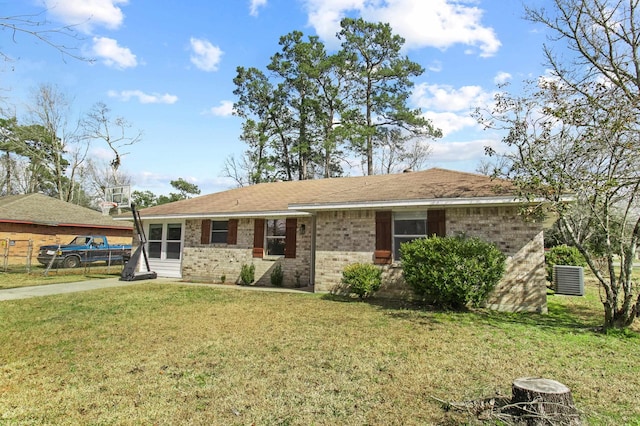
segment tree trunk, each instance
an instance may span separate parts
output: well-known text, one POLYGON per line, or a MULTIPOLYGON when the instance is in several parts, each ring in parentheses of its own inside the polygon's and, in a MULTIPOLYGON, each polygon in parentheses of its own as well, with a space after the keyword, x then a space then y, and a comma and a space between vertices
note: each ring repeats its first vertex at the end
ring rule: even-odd
POLYGON ((580 417, 574 405, 572 396, 569 388, 562 384, 553 380, 541 378, 521 378, 514 380, 512 386, 512 404, 517 405, 521 418, 527 419, 527 425, 581 425, 580 417))

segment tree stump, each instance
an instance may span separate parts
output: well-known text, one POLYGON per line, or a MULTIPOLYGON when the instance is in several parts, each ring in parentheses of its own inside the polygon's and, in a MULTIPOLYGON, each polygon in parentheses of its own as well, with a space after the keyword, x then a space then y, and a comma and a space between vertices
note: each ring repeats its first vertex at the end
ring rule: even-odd
POLYGON ((521 418, 526 419, 529 425, 581 425, 579 414, 574 405, 570 389, 561 383, 550 379, 538 378, 520 378, 515 380, 512 385, 512 399, 511 404, 516 406, 521 418))

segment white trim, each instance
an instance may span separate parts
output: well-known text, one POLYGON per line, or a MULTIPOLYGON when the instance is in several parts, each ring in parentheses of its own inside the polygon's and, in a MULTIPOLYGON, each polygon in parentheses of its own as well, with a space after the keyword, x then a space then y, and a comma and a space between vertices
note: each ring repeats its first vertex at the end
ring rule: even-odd
POLYGON ((377 201, 338 203, 297 204, 291 204, 289 208, 300 211, 338 210, 355 209, 399 208, 404 208, 419 207, 423 208, 434 207, 460 207, 483 206, 500 206, 527 203, 540 202, 544 202, 543 198, 529 201, 508 196, 502 197, 468 198, 451 198, 429 199, 405 200, 377 201))
MULTIPOLYGON (((258 211, 254 212, 230 213, 208 213, 186 214, 153 215, 141 215, 142 221, 155 220, 198 219, 216 219, 249 218, 268 218, 272 217, 276 218, 295 217, 307 217, 312 215, 308 212, 287 210, 283 211, 262 212, 258 211)), ((114 220, 131 220, 131 218, 120 218, 114 217, 114 220)))

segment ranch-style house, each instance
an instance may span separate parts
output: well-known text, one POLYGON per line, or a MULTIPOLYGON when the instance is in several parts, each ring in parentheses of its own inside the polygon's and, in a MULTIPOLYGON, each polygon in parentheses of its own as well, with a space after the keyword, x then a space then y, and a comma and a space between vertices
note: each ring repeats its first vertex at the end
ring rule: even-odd
POLYGON ((148 242, 147 249, 151 269, 161 276, 193 281, 236 283, 243 265, 255 265, 256 285, 270 285, 271 270, 279 263, 284 273, 284 286, 307 287, 317 292, 330 292, 340 287, 343 268, 351 263, 366 262, 378 265, 383 269, 383 285, 378 294, 393 297, 410 297, 411 291, 402 279, 399 248, 402 242, 435 234, 441 236, 463 234, 480 238, 493 243, 508 257, 506 274, 488 301, 488 307, 502 310, 547 312, 542 223, 524 220, 518 213, 522 205, 509 181, 494 180, 482 175, 434 168, 427 170, 396 174, 265 183, 243 187, 143 209, 139 213, 148 242))

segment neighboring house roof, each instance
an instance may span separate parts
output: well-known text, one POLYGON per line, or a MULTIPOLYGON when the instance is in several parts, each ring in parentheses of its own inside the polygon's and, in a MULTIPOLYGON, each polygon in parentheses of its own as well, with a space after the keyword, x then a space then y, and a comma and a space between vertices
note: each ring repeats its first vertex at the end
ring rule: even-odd
POLYGON ((18 223, 54 226, 95 227, 113 229, 132 229, 132 223, 120 222, 115 222, 111 216, 105 216, 100 212, 37 193, 22 195, 15 195, 0 197, 0 223, 18 223))
POLYGON ((148 219, 176 218, 273 216, 280 215, 305 215, 314 210, 337 210, 341 209, 444 206, 495 205, 511 204, 517 201, 514 187, 510 182, 476 174, 434 168, 429 170, 396 174, 264 183, 225 191, 139 210, 140 217, 148 219))

